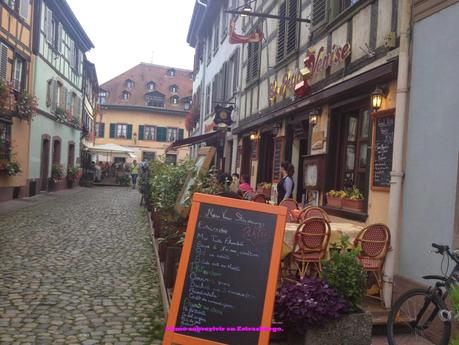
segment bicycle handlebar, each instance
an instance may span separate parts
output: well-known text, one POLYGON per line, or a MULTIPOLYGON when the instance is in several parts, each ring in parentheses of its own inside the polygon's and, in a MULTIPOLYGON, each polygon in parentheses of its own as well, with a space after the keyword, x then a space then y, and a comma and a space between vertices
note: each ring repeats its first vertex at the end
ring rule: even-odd
POLYGON ((432 243, 432 247, 438 250, 438 252, 436 253, 444 254, 444 253, 449 251, 449 247, 445 245, 441 245, 434 243, 432 243))

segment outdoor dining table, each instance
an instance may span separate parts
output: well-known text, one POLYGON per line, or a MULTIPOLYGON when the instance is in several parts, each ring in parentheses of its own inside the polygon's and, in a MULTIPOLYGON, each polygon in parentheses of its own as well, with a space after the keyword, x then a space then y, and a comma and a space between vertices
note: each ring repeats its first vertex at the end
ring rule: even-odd
MULTIPOLYGON (((349 236, 351 244, 363 228, 363 226, 356 224, 348 223, 344 223, 330 222, 331 234, 329 244, 329 246, 332 244, 338 244, 340 240, 341 236, 345 234, 349 236)), ((283 258, 292 252, 294 246, 295 238, 295 234, 299 225, 298 223, 286 223, 282 252, 282 258, 283 258)))

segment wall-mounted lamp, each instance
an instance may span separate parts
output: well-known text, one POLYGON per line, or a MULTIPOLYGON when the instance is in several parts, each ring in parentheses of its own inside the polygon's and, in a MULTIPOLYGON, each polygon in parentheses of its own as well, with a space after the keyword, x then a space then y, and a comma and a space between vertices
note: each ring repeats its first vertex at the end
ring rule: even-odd
POLYGON ((315 108, 309 114, 309 122, 310 126, 314 127, 318 122, 318 120, 321 114, 321 109, 315 108))
POLYGON ((242 7, 241 11, 242 13, 241 12, 241 17, 247 17, 251 12, 252 14, 253 10, 251 6, 247 3, 242 7))
POLYGON ((260 137, 258 133, 257 132, 253 132, 252 134, 251 132, 250 139, 252 141, 254 141, 259 139, 260 137))
POLYGON ((273 124, 272 131, 273 136, 277 136, 279 133, 281 128, 281 124, 280 122, 276 122, 273 124))
POLYGON ((378 111, 380 109, 382 104, 382 100, 385 95, 385 93, 383 89, 379 86, 375 88, 375 89, 371 94, 371 103, 374 111, 378 111))

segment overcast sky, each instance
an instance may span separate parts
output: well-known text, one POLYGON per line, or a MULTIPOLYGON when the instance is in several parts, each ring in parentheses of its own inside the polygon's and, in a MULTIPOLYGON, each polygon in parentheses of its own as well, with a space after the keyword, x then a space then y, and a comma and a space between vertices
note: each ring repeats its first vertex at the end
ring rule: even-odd
POLYGON ((67 0, 84 29, 96 47, 87 55, 89 60, 96 64, 99 82, 101 84, 118 75, 141 62, 151 62, 163 65, 182 68, 192 69, 194 51, 186 42, 188 28, 191 18, 195 0, 132 0, 128 1, 118 0, 67 0))

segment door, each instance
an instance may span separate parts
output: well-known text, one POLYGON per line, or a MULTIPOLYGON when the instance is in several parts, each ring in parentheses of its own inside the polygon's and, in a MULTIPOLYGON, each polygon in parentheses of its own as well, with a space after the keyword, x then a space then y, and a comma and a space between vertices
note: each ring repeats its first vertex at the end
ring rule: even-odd
POLYGON ((49 173, 50 147, 50 140, 48 139, 43 139, 42 143, 41 162, 41 167, 40 171, 41 171, 40 177, 41 179, 41 189, 39 190, 47 190, 48 178, 49 173))
POLYGON ((297 186, 297 195, 296 200, 301 203, 303 202, 303 195, 305 194, 304 177, 304 161, 308 154, 308 139, 306 138, 302 138, 298 141, 300 141, 300 145, 299 160, 297 167, 296 166, 298 173, 298 178, 296 186, 297 186))
POLYGON ((245 137, 243 138, 242 149, 241 166, 240 175, 246 175, 250 176, 251 174, 251 149, 252 143, 249 137, 245 137))
POLYGON ((259 146, 258 159, 257 185, 262 182, 272 183, 273 176, 273 165, 274 147, 274 143, 273 136, 271 132, 265 132, 261 134, 259 146))

